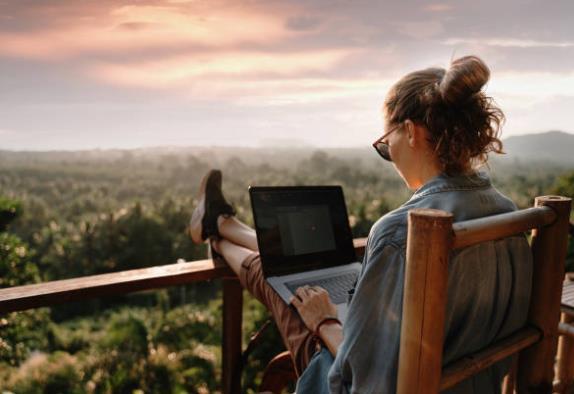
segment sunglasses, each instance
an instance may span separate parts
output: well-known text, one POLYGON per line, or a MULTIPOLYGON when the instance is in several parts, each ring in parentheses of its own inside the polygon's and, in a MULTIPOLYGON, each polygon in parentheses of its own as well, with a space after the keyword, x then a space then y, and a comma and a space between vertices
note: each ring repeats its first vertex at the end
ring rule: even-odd
POLYGON ((401 127, 402 123, 398 124, 374 142, 372 145, 377 152, 383 159, 387 161, 392 162, 392 158, 391 158, 388 144, 384 143, 383 140, 387 138, 390 134, 397 130, 401 127))

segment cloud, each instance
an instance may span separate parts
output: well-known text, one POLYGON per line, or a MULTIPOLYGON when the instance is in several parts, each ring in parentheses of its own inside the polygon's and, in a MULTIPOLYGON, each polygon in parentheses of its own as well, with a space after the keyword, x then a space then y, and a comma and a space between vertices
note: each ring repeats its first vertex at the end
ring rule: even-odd
POLYGON ((314 104, 320 105, 335 101, 344 102, 348 112, 352 112, 351 107, 356 104, 363 110, 378 107, 385 93, 394 81, 387 79, 342 79, 338 80, 315 78, 300 78, 292 80, 284 80, 272 79, 261 81, 255 81, 247 83, 240 81, 231 81, 226 84, 225 93, 227 97, 234 97, 237 103, 254 107, 261 106, 285 106, 314 104))
POLYGON ((546 41, 511 38, 483 38, 479 39, 469 38, 449 38, 441 42, 446 45, 482 45, 506 48, 510 47, 525 48, 537 48, 541 47, 560 48, 565 48, 574 47, 574 41, 546 41))
POLYGON ((228 129, 250 144, 274 131, 307 141, 320 138, 335 144, 357 143, 361 134, 369 138, 379 125, 379 107, 389 86, 407 72, 435 65, 445 66, 451 58, 469 54, 479 54, 493 70, 488 91, 509 114, 509 124, 518 129, 526 123, 516 120, 526 115, 532 129, 543 129, 548 120, 546 109, 556 107, 552 115, 570 123, 567 107, 555 98, 574 96, 574 30, 571 23, 574 1, 558 0, 552 3, 487 0, 477 2, 473 0, 417 2, 363 0, 140 0, 136 1, 0 0, 0 81, 2 102, 0 128, 6 141, 18 139, 20 146, 50 144, 49 132, 59 133, 59 142, 74 141, 79 146, 99 145, 102 139, 109 147, 139 139, 142 129, 156 145, 194 130, 213 143, 231 139, 228 129), (30 134, 37 129, 47 130, 44 134, 30 134))
POLYGON ((494 96, 501 94, 512 95, 520 97, 526 101, 524 102, 557 96, 574 96, 574 71, 564 73, 534 72, 504 72, 494 73, 488 88, 489 92, 494 96))
POLYGON ((444 31, 444 25, 439 21, 431 21, 418 21, 402 22, 397 25, 399 31, 403 34, 407 36, 415 39, 426 38, 431 38, 440 34, 444 31))
POLYGON ((451 4, 443 3, 432 3, 422 7, 427 11, 434 12, 438 13, 453 10, 453 6, 451 4))
POLYGON ((0 33, 0 55, 51 60, 63 60, 70 57, 78 57, 91 53, 103 53, 129 51, 143 49, 173 47, 179 45, 197 45, 211 47, 225 47, 236 46, 242 43, 270 43, 287 37, 290 33, 283 25, 283 17, 265 14, 254 10, 248 10, 238 7, 225 7, 218 9, 188 9, 179 5, 128 5, 111 9, 105 19, 100 20, 71 22, 64 26, 51 27, 38 31, 10 32, 0 33))
POLYGON ((289 53, 249 52, 244 51, 213 53, 181 56, 144 63, 130 64, 101 64, 92 68, 92 74, 104 81, 114 84, 125 86, 137 86, 149 88, 164 88, 204 81, 213 81, 215 86, 223 80, 240 79, 249 83, 254 80, 282 77, 286 78, 295 77, 302 74, 325 71, 336 66, 341 61, 352 54, 354 50, 325 50, 289 53))
POLYGON ((286 27, 291 30, 298 31, 308 31, 316 29, 321 23, 321 21, 319 18, 310 16, 295 16, 293 17, 289 17, 286 22, 286 27))

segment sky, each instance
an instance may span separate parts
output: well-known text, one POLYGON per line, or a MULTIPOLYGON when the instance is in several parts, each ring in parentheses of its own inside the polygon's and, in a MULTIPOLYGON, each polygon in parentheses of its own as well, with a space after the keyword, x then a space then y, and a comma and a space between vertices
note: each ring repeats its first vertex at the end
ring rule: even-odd
POLYGON ((62 150, 164 146, 225 146, 354 147, 367 146, 382 133, 381 105, 390 86, 408 72, 428 67, 447 67, 452 58, 473 54, 481 57, 491 68, 491 79, 485 88, 507 115, 502 137, 551 130, 574 131, 570 116, 574 103, 574 4, 573 0, 541 1, 513 0, 408 1, 386 0, 153 0, 129 1, 91 0, 0 0, 0 150, 62 150))

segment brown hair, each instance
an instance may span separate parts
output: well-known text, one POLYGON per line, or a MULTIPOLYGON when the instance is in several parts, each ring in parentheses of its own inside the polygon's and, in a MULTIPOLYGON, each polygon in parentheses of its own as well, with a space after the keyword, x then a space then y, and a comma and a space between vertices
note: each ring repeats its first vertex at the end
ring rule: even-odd
POLYGON ((391 89, 385 101, 385 109, 391 123, 399 123, 409 119, 413 122, 423 124, 429 130, 431 143, 445 172, 450 175, 461 173, 478 164, 486 163, 489 152, 502 153, 502 143, 499 138, 501 125, 504 121, 504 114, 496 105, 491 97, 486 96, 481 88, 489 81, 490 71, 484 62, 476 56, 466 56, 452 61, 449 69, 430 68, 410 73, 397 82, 391 89))

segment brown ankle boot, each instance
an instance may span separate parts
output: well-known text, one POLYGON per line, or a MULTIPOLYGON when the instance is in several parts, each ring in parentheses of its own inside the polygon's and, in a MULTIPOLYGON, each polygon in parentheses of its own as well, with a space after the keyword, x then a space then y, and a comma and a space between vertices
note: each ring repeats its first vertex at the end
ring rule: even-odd
POLYGON ((222 175, 220 170, 210 170, 204 177, 200 185, 198 200, 198 204, 193 213, 190 222, 189 233, 192 239, 196 243, 201 243, 210 237, 219 237, 217 222, 217 218, 221 215, 231 216, 235 215, 235 211, 231 205, 226 201, 221 190, 222 184, 222 175))

